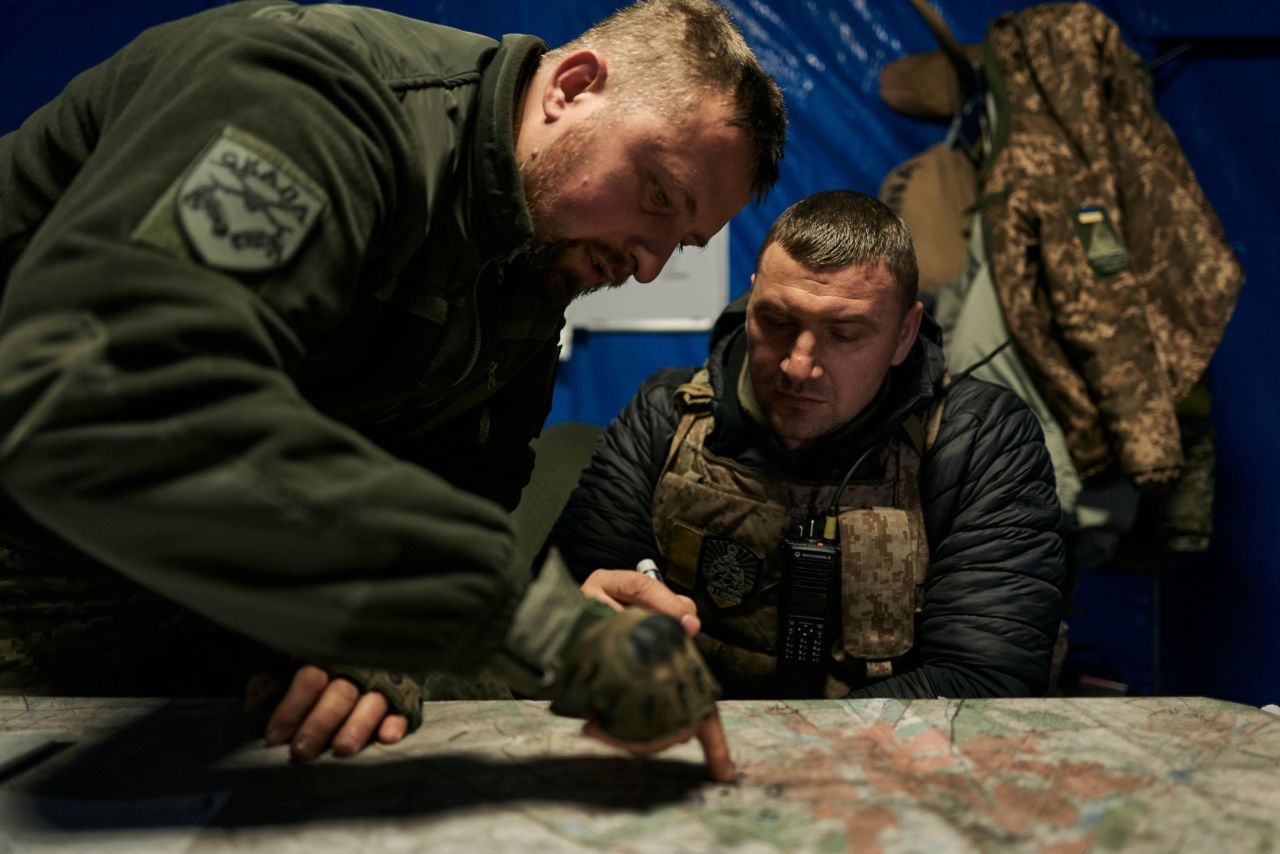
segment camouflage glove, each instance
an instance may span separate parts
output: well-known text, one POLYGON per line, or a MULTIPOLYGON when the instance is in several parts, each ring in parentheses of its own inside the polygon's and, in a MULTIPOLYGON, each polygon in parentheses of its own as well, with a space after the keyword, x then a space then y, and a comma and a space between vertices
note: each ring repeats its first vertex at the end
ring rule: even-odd
POLYGON ((568 666, 559 695, 552 702, 553 713, 576 717, 596 716, 607 734, 624 741, 647 742, 692 728, 713 714, 721 691, 681 624, 670 617, 633 607, 599 620, 582 632, 576 647, 567 654, 568 666))
POLYGON ((400 672, 344 665, 330 665, 327 669, 331 678, 341 678, 354 683, 361 693, 377 691, 387 699, 391 713, 402 715, 408 719, 408 731, 412 732, 422 724, 423 689, 420 682, 400 672))
POLYGON ((494 663, 512 688, 526 695, 552 700, 552 712, 570 717, 596 717, 605 733, 624 741, 647 742, 691 729, 714 713, 719 687, 681 626, 672 618, 632 608, 619 613, 583 595, 554 550, 517 611, 503 654, 494 663))

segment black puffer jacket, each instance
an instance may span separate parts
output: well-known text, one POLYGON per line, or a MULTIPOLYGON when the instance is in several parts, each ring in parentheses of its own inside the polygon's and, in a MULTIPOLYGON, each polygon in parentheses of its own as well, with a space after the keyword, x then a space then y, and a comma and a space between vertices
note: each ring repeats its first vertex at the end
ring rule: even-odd
MULTIPOLYGON (((914 698, 1041 695, 1047 690, 1052 650, 1063 613, 1066 572, 1063 547, 1056 530, 1059 513, 1050 460, 1038 423, 1022 402, 1008 390, 975 379, 962 379, 949 386, 939 435, 923 459, 921 487, 932 562, 912 651, 895 663, 895 677, 855 687, 851 695, 914 698)), ((602 436, 588 467, 551 536, 581 579, 597 568, 624 568, 657 554, 650 516, 653 492, 679 419, 672 393, 695 369, 666 369, 650 378, 602 436)), ((734 388, 746 351, 741 299, 729 307, 717 325, 708 365, 716 394, 714 431, 707 439, 707 450, 760 470, 808 479, 836 481, 869 443, 884 444, 905 417, 926 407, 941 389, 944 363, 936 326, 928 319, 909 358, 894 370, 869 422, 850 436, 804 451, 790 451, 740 409, 734 388)))

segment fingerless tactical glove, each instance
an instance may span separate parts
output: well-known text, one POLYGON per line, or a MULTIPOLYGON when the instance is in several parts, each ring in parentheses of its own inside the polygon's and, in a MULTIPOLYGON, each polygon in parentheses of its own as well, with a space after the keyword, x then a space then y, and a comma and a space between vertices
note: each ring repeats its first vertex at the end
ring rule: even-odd
POLYGON ((408 719, 408 731, 412 732, 418 728, 422 721, 423 690, 420 682, 403 673, 378 669, 334 664, 326 668, 332 678, 342 678, 353 683, 362 692, 377 691, 387 699, 392 713, 403 715, 408 719))
POLYGON ((619 613, 612 613, 586 630, 570 655, 569 664, 562 689, 551 705, 551 711, 570 717, 597 717, 606 733, 624 741, 644 742, 687 730, 713 714, 720 689, 681 625, 668 616, 631 608, 619 613))
POLYGON ((669 617, 629 607, 619 614, 582 594, 554 551, 518 610, 498 667, 514 689, 530 696, 552 700, 551 711, 571 717, 595 717, 607 734, 624 741, 647 742, 689 730, 714 713, 719 687, 679 622, 669 617))

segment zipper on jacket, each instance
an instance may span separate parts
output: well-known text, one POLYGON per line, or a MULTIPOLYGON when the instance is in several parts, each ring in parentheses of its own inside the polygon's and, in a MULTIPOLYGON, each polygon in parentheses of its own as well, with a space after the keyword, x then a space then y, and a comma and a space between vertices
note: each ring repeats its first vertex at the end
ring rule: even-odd
MULTIPOLYGON (((449 388, 453 389, 463 384, 479 362, 481 351, 483 326, 479 304, 480 283, 489 267, 497 262, 490 260, 481 270, 472 283, 472 317, 474 334, 472 351, 469 361, 461 375, 449 388)), ((495 272, 500 286, 503 278, 503 268, 499 265, 495 272)))
POLYGON ((480 356, 482 340, 482 324, 478 302, 479 281, 473 289, 472 312, 474 335, 472 352, 468 363, 458 380, 454 383, 453 388, 463 384, 476 366, 480 356))

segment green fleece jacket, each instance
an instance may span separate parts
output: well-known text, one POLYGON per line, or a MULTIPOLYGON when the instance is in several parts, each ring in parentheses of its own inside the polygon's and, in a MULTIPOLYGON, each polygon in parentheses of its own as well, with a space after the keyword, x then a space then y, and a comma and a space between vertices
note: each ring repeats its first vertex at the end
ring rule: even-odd
POLYGON ((75 78, 63 93, 0 142, 0 429, 0 542, 44 550, 69 547, 233 629, 303 657, 408 669, 473 670, 501 644, 529 572, 517 564, 509 516, 533 465, 529 444, 547 413, 564 306, 536 293, 518 270, 532 231, 514 154, 514 115, 523 86, 546 45, 528 35, 491 39, 370 9, 257 2, 231 5, 149 30, 112 58, 75 78))

